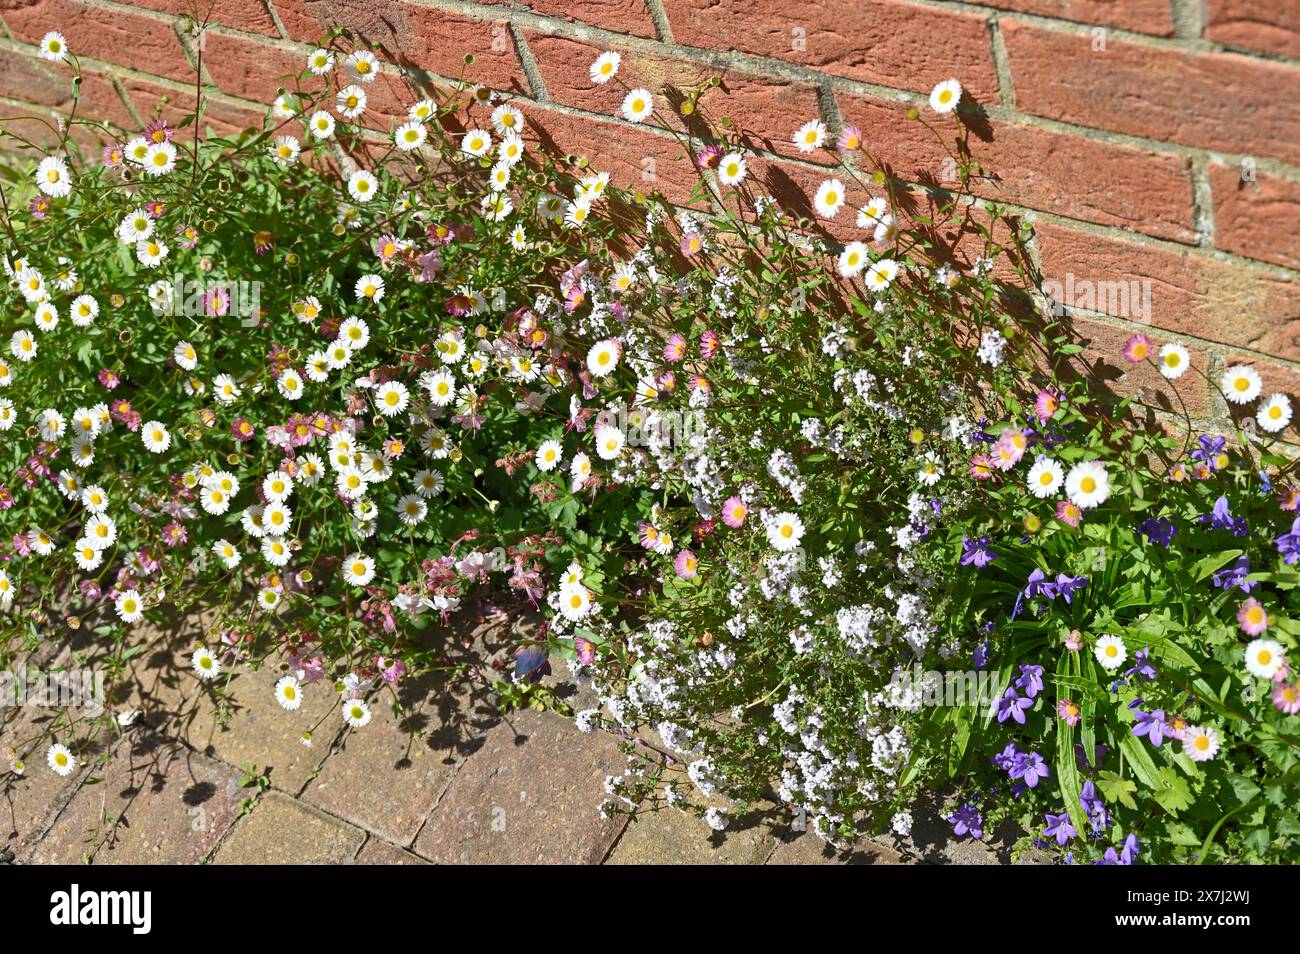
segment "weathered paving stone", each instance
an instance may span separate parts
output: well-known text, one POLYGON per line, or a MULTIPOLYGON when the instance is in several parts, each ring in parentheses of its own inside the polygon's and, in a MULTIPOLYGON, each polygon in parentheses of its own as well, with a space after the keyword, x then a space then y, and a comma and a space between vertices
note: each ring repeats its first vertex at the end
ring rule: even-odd
POLYGON ((779 841, 766 863, 776 865, 835 864, 842 865, 895 865, 909 863, 903 856, 891 848, 869 841, 864 841, 845 851, 836 851, 815 835, 809 832, 791 834, 779 841))
POLYGON ((604 797, 603 782, 606 775, 622 773, 626 764, 613 737, 603 734, 583 735, 563 716, 527 710, 510 714, 485 736, 483 747, 464 763, 415 841, 415 852, 438 863, 550 863, 595 864, 603 860, 626 821, 622 818, 604 819, 596 809, 604 797))
POLYGON ((429 862, 410 852, 380 839, 371 837, 367 842, 355 859, 354 863, 360 865, 428 865, 429 862))
POLYGON ((737 819, 726 831, 714 832, 699 817, 669 807, 654 814, 643 814, 628 823, 606 863, 618 865, 648 864, 655 865, 687 864, 692 865, 725 864, 742 865, 762 864, 772 852, 776 839, 771 819, 759 816, 737 819))
POLYGON ((244 792, 238 787, 239 775, 229 767, 195 753, 176 742, 139 731, 119 741, 106 765, 94 775, 101 781, 83 783, 47 834, 38 841, 28 859, 33 863, 77 863, 86 858, 97 864, 134 864, 197 863, 207 855, 238 816, 238 804, 244 792))
POLYGON ((224 865, 255 864, 344 864, 354 859, 366 838, 363 831, 322 813, 278 792, 270 791, 262 797, 252 812, 240 819, 213 857, 213 863, 224 865))
POLYGON ((196 642, 215 647, 217 642, 209 633, 211 618, 194 614, 141 632, 142 651, 134 658, 123 682, 130 688, 126 695, 115 700, 115 709, 139 708, 145 723, 164 734, 182 739, 191 747, 240 768, 247 762, 268 772, 273 787, 296 795, 316 770, 343 726, 341 715, 330 711, 338 706, 339 697, 328 681, 305 687, 301 709, 288 713, 276 703, 273 688, 281 673, 267 666, 255 672, 238 665, 229 677, 224 673, 211 683, 202 683, 190 669, 190 657, 196 642), (302 734, 324 718, 309 747, 303 744, 302 734), (218 717, 217 695, 224 697, 228 716, 223 722, 218 717))
POLYGON ((55 774, 46 763, 48 740, 35 741, 54 724, 57 714, 53 709, 25 707, 11 711, 9 719, 0 726, 0 750, 12 748, 23 757, 25 768, 21 777, 8 773, 8 762, 0 762, 0 852, 11 851, 20 856, 49 825, 90 770, 88 763, 94 759, 94 750, 82 751, 77 771, 66 777, 55 774))
POLYGON ((403 684, 398 693, 404 712, 396 716, 386 694, 381 693, 372 703, 373 719, 365 728, 347 732, 325 762, 318 777, 308 783, 302 797, 309 802, 400 845, 409 845, 459 766, 483 741, 484 735, 502 719, 486 689, 472 693, 447 679, 431 678, 403 684))

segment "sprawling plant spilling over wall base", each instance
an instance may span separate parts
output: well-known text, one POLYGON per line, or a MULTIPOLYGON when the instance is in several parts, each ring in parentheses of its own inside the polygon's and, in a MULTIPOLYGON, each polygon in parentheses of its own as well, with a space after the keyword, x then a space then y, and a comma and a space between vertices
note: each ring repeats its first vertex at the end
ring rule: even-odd
MULTIPOLYGON (((359 732, 400 681, 447 665, 447 624, 485 595, 540 608, 546 623, 514 651, 507 702, 554 705, 539 676, 560 656, 602 703, 575 715, 581 730, 622 733, 630 759, 603 811, 687 808, 718 829, 754 805, 781 803, 835 844, 869 831, 907 832, 919 793, 956 793, 948 813, 957 836, 979 838, 1008 819, 1067 862, 1295 860, 1300 697, 1292 669, 1300 539, 1293 465, 1272 447, 1291 424, 1292 405, 1242 366, 1215 382, 1251 426, 1229 439, 1141 416, 1078 373, 1067 327, 1033 313, 1021 224, 959 195, 906 188, 871 158, 871 129, 828 131, 815 119, 792 134, 799 151, 838 161, 812 194, 773 193, 764 158, 737 135, 716 82, 681 91, 627 89, 620 115, 670 131, 700 175, 690 202, 676 207, 540 145, 509 98, 470 84, 412 94, 385 136, 363 131, 381 58, 335 34, 291 77, 267 80, 273 103, 261 130, 204 138, 202 111, 173 126, 159 118, 124 140, 86 116, 53 131, 61 145, 4 187, 7 352, 0 361, 1 658, 9 666, 38 646, 47 620, 79 622, 118 664, 141 628, 197 603, 216 613, 185 677, 207 681, 216 700, 229 673, 246 668, 294 719, 305 695, 336 694, 337 717, 359 732), (75 147, 88 128, 107 142, 100 156, 75 147)), ((116 716, 61 718, 5 751, 6 786, 46 769, 69 774, 116 716)), ((921 123, 950 150, 963 184, 982 171, 967 149, 961 87, 954 79, 897 122, 921 123)), ((1202 372, 1181 344, 1133 336, 1122 357, 1173 379, 1202 372)), ((76 55, 52 32, 42 50, 78 83, 76 55)), ((618 56, 605 53, 589 68, 591 84, 620 84, 618 56)))

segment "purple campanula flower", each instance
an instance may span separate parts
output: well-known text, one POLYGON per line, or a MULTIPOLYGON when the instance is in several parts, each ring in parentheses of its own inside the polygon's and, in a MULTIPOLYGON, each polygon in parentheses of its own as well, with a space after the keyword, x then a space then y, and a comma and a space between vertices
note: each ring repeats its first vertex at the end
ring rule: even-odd
POLYGON ((1089 585, 1090 579, 1086 576, 1079 576, 1071 577, 1063 573, 1059 573, 1055 585, 1056 591, 1069 605, 1072 601, 1073 594, 1078 590, 1089 585))
POLYGON ((1044 689, 1043 670, 1042 665, 1020 665, 1021 676, 1016 679, 1015 684, 1031 699, 1044 689))
POLYGON ((989 648, 989 641, 986 639, 977 646, 971 655, 972 663, 977 670, 983 670, 987 664, 989 648))
POLYGON ((1201 515, 1198 519, 1201 523, 1207 524, 1211 529, 1231 531, 1234 536, 1244 536, 1247 531, 1247 525, 1244 517, 1232 517, 1229 501, 1226 495, 1218 498, 1210 514, 1201 515))
POLYGON ((1022 725, 1025 724, 1024 712, 1033 706, 1033 700, 1019 695, 1014 687, 1009 687, 997 704, 997 720, 1000 724, 1009 718, 1022 725))
POLYGON ((990 549, 988 536, 982 536, 972 542, 969 538, 963 537, 963 553, 960 560, 960 566, 973 565, 977 568, 982 568, 996 560, 998 554, 990 549))
POLYGON ((1140 737, 1145 735, 1153 747, 1160 747, 1166 735, 1165 710, 1157 710, 1150 712, 1135 710, 1134 715, 1138 722, 1131 731, 1134 736, 1140 737))
POLYGON ((1140 845, 1137 836, 1133 834, 1129 834, 1125 839, 1120 854, 1120 860, 1121 864, 1132 865, 1137 858, 1140 850, 1140 845))
POLYGON ((1136 674, 1140 675, 1149 681, 1155 680, 1157 674, 1155 669, 1149 660, 1149 646, 1145 646, 1142 650, 1135 653, 1134 659, 1135 665, 1124 672, 1125 678, 1136 674))
POLYGON ((1055 839, 1059 846, 1063 846, 1078 834, 1072 825, 1067 812, 1063 812, 1057 816, 1046 812, 1044 816, 1048 824, 1044 831, 1044 835, 1055 839))
POLYGON ((1035 752, 1020 754, 1008 773, 1011 778, 1021 780, 1030 788, 1034 788, 1040 780, 1050 775, 1050 770, 1040 754, 1035 752))
POLYGON ((1191 459, 1204 462, 1212 470, 1218 470, 1217 460, 1226 445, 1226 438, 1221 436, 1214 436, 1203 434, 1198 436, 1198 447, 1191 452, 1191 459))
POLYGON ((1176 525, 1170 519, 1163 518, 1149 518, 1143 522, 1138 531, 1147 537, 1149 542, 1156 543, 1166 549, 1170 547, 1173 538, 1177 531, 1176 525))
POLYGON ((954 834, 959 837, 968 836, 976 840, 983 840, 982 819, 978 811, 965 801, 947 820, 953 825, 954 834))
POLYGON ((1002 752, 992 757, 992 763, 997 767, 1009 773, 1021 754, 1014 742, 1009 742, 1002 752))
POLYGON ((1277 549, 1287 565, 1293 564, 1300 560, 1300 518, 1296 518, 1292 525, 1290 532, 1279 537, 1276 542, 1277 549))
POLYGON ((1251 569, 1249 556, 1241 555, 1232 564, 1217 571, 1213 575, 1213 582, 1215 586, 1225 590, 1235 587, 1248 594, 1257 583, 1246 579, 1251 569))

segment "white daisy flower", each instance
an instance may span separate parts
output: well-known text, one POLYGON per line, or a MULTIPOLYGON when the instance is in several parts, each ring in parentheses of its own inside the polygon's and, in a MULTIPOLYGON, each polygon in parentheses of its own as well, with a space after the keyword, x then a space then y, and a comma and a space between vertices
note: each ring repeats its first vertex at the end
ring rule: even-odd
POLYGON ((589 78, 594 84, 601 85, 607 83, 617 75, 622 57, 616 52, 610 51, 600 54, 589 68, 589 78))
POLYGON ((791 140, 800 152, 807 154, 812 152, 823 145, 826 139, 827 132, 825 125, 818 120, 814 119, 807 122, 796 131, 791 140))
POLYGON ((345 582, 355 586, 365 586, 375 577, 375 561, 370 557, 361 553, 355 553, 345 557, 343 561, 343 575, 345 582))
POLYGON ((40 160, 35 175, 35 181, 38 188, 44 194, 53 198, 63 198, 70 194, 72 187, 72 180, 70 172, 64 159, 58 156, 50 156, 40 160))
POLYGON ((76 758, 66 746, 54 742, 47 751, 47 765, 58 775, 68 777, 75 769, 77 762, 76 758))
POLYGON ((741 153, 734 152, 723 156, 718 165, 717 170, 719 181, 728 186, 737 186, 746 176, 746 165, 745 160, 741 153))
POLYGON ((310 53, 307 59, 307 68, 315 75, 323 75, 331 71, 334 66, 334 56, 332 52, 319 47, 310 53))
POLYGON ((498 134, 502 136, 511 135, 517 135, 524 125, 524 118, 522 112, 515 106, 508 104, 500 104, 491 114, 491 123, 498 134))
POLYGON ((332 138, 336 127, 334 117, 327 112, 322 110, 314 112, 309 118, 307 125, 314 139, 321 141, 332 138))
POLYGON ((289 544, 283 537, 268 536, 262 539, 261 552, 264 559, 273 567, 282 567, 288 564, 292 554, 289 544))
POLYGON ((611 425, 602 423, 596 426, 594 434, 597 455, 604 460, 615 460, 621 455, 625 442, 625 437, 620 429, 611 425))
POLYGON ((388 417, 392 417, 404 411, 409 404, 409 392, 404 384, 394 381, 390 381, 379 386, 375 391, 375 404, 381 415, 388 417))
POLYGON ((1193 726, 1188 728, 1185 732, 1183 740, 1183 753, 1196 762, 1203 762, 1212 759, 1220 749, 1220 744, 1216 731, 1210 727, 1193 726))
POLYGON ((55 31, 51 31, 44 34, 39 44, 40 56, 47 61, 55 62, 67 60, 67 41, 61 33, 55 31))
POLYGON ((157 177, 170 173, 175 169, 178 155, 176 147, 170 142, 165 141, 160 143, 154 143, 149 146, 144 157, 143 166, 147 174, 157 177))
POLYGON ((950 79, 939 83, 932 90, 929 101, 932 109, 937 113, 944 114, 952 112, 957 106, 962 96, 962 86, 956 79, 950 79))
POLYGON ((336 111, 345 118, 350 120, 355 119, 365 110, 367 103, 367 95, 363 89, 356 85, 349 85, 338 92, 335 102, 336 111))
POLYGON ((423 145, 427 138, 427 129, 421 122, 408 122, 401 125, 395 130, 394 139, 396 147, 401 151, 412 151, 423 145))
POLYGON ((298 679, 291 675, 286 675, 277 681, 274 688, 275 696, 278 703, 284 710, 295 711, 299 709, 302 703, 302 688, 298 679))
POLYGON ((430 499, 441 493, 444 483, 441 473, 423 468, 415 474, 413 479, 415 492, 426 499, 430 499))
POLYGON ((1065 480, 1065 475, 1060 465, 1054 460, 1048 457, 1039 457, 1027 473, 1027 487, 1031 494, 1040 499, 1046 499, 1057 492, 1065 480))
POLYGON ((639 123, 646 119, 653 111, 653 100, 649 91, 642 88, 637 88, 630 91, 625 97, 620 108, 621 115, 628 121, 634 123, 639 123))
POLYGON ((1233 404, 1244 405, 1256 399, 1260 394, 1262 387, 1262 381, 1259 374, 1254 368, 1247 366, 1236 366, 1226 370, 1222 377, 1220 385, 1226 399, 1233 404))
POLYGON ((280 394, 289 400, 297 400, 304 394, 303 382, 298 372, 291 368, 284 370, 277 378, 277 388, 280 394))
POLYGON ((200 647, 194 650, 191 659, 191 666, 194 672, 203 680, 211 680, 221 673, 220 663, 215 655, 205 648, 200 647))
POLYGON ((869 266, 865 274, 865 282, 868 288, 878 293, 887 290, 899 273, 899 265, 892 259, 887 258, 876 261, 869 266))
POLYGON ((125 623, 132 624, 143 618, 144 612, 143 603, 139 593, 132 588, 121 593, 115 601, 114 607, 117 614, 125 623))
POLYGON ((814 198, 814 209, 819 216, 828 219, 834 218, 844 203, 844 185, 839 179, 831 179, 820 183, 814 198))
POLYGON ((361 728, 367 725, 371 719, 371 712, 367 704, 359 699, 344 700, 342 709, 344 721, 353 728, 361 728))
POLYGON ((137 258, 140 263, 150 268, 158 266, 169 254, 169 248, 165 243, 155 240, 146 240, 138 243, 136 247, 137 258))
POLYGON ((427 514, 428 508, 423 499, 418 494, 409 494, 401 496, 397 503, 399 518, 404 525, 414 526, 420 523, 427 514))
POLYGON ((1110 491, 1109 475, 1104 465, 1097 461, 1093 460, 1076 463, 1066 476, 1065 483, 1066 494, 1070 501, 1083 510, 1098 506, 1108 498, 1110 491))
POLYGON ((1293 412, 1291 401, 1286 395, 1278 393, 1270 396, 1261 402, 1256 416, 1259 427, 1269 433, 1276 433, 1285 429, 1292 420, 1293 412))
POLYGON ((1127 650, 1123 640, 1113 635, 1103 635, 1097 639, 1094 649, 1094 656, 1103 669, 1110 671, 1117 670, 1125 661, 1127 657, 1127 650))
POLYGON ((171 436, 163 424, 157 421, 149 421, 142 425, 140 430, 142 443, 151 453, 160 454, 166 451, 171 446, 171 436))
POLYGON ((1271 639, 1255 639, 1249 643, 1245 650, 1245 666, 1248 672, 1256 678, 1272 680, 1285 663, 1285 650, 1281 644, 1271 639))
POLYGON ((535 464, 540 471, 547 472, 554 470, 560 464, 563 454, 563 448, 560 442, 554 439, 545 441, 540 445, 535 454, 535 464))
POLYGON ((837 266, 839 273, 846 278, 856 277, 869 263, 868 247, 860 241, 852 241, 845 246, 838 259, 837 266))
POLYGON ((805 531, 804 525, 796 514, 789 512, 781 512, 764 520, 768 540, 771 546, 781 552, 789 552, 798 546, 805 531))
POLYGON ((1188 350, 1180 344, 1171 342, 1164 345, 1160 348, 1158 353, 1160 373, 1167 379, 1174 380, 1182 376, 1190 365, 1190 356, 1188 350))
POLYGON ((350 196, 359 203, 369 202, 378 192, 378 181, 370 172, 363 170, 356 170, 349 178, 347 182, 347 189, 350 196))
POLYGON ((227 569, 235 569, 241 561, 241 554, 230 542, 224 539, 220 539, 213 544, 212 549, 214 553, 227 569))
POLYGON ((587 366, 593 376, 599 378, 604 377, 613 372, 619 363, 620 350, 617 342, 611 338, 595 343, 590 349, 587 356, 587 366))
POLYGON ((492 147, 492 138, 486 131, 479 129, 470 129, 461 139, 461 150, 473 156, 481 156, 487 153, 492 147))
POLYGON ((269 148, 273 161, 282 166, 288 166, 293 164, 297 159, 301 151, 301 144, 296 137, 289 135, 280 135, 275 138, 269 148))
POLYGON ((374 81, 380 69, 380 64, 374 54, 367 50, 358 50, 350 54, 344 61, 344 66, 349 76, 354 82, 366 84, 374 81))
POLYGON ((86 327, 92 324, 99 313, 99 307, 95 298, 88 294, 83 294, 74 299, 70 306, 70 320, 78 327, 86 327))
POLYGON ((571 583, 563 586, 560 591, 558 603, 561 614, 566 618, 572 620, 581 620, 591 613, 591 593, 586 587, 579 583, 571 583))

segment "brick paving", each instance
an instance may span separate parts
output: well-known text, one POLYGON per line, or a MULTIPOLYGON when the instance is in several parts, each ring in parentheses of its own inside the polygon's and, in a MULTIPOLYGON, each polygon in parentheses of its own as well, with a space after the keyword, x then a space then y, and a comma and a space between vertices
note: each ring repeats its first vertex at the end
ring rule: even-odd
MULTIPOLYGON (((1007 858, 984 845, 952 845, 941 820, 920 821, 908 844, 865 842, 849 852, 833 852, 814 836, 792 831, 788 816, 773 806, 718 833, 678 810, 605 820, 597 811, 606 777, 624 769, 617 739, 603 734, 583 735, 559 714, 529 710, 500 714, 489 689, 463 680, 412 680, 400 687, 401 713, 384 701, 374 702, 372 723, 360 730, 346 730, 338 716, 336 695, 328 685, 310 687, 299 712, 283 713, 271 697, 272 673, 240 671, 220 693, 228 711, 217 719, 211 690, 189 674, 185 664, 198 627, 187 624, 142 635, 147 648, 133 657, 135 688, 111 701, 112 709, 139 708, 142 715, 111 744, 111 758, 100 766, 85 757, 71 777, 61 779, 40 763, 11 785, 0 782, 0 860, 16 863, 411 864, 441 863, 700 864, 822 864, 997 863, 1007 858), (263 786, 240 787, 245 763, 256 764, 263 786), (300 737, 324 716, 308 748, 300 737)), ((53 710, 0 710, 0 746, 16 744, 38 732, 53 710)))

